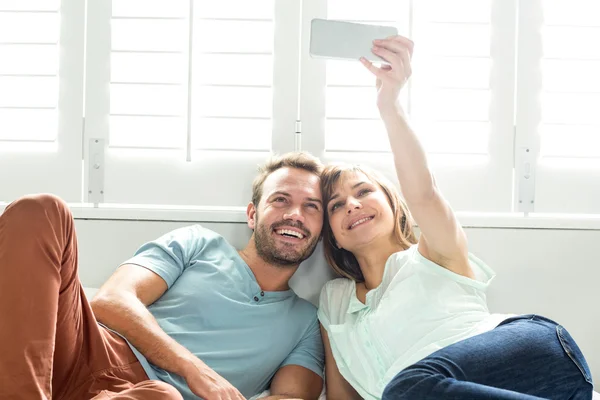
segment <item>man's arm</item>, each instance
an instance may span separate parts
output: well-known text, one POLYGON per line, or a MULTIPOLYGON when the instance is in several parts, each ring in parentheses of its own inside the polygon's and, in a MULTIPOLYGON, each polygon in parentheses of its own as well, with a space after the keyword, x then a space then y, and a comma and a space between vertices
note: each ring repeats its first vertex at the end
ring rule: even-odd
MULTIPOLYGON (((304 332, 302 337, 299 342, 293 350, 283 362, 271 381, 270 394, 266 399, 270 400, 289 399, 315 400, 319 398, 323 385, 323 381, 321 374, 324 368, 324 349, 316 313, 304 332)), ((315 311, 311 309, 311 313, 315 311)))
POLYGON ((160 327, 146 307, 156 301, 167 289, 167 283, 155 273, 137 265, 127 264, 120 267, 101 288, 91 303, 92 308, 98 321, 123 335, 152 363, 164 369, 183 375, 182 367, 191 356, 190 352, 167 335, 160 327))
POLYGON ((139 265, 127 264, 120 266, 99 291, 91 303, 92 308, 98 321, 122 335, 140 351, 152 364, 183 377, 192 391, 197 395, 208 400, 221 398, 234 399, 245 399, 242 395, 227 381, 210 368, 188 350, 166 334, 146 307, 156 301, 167 289, 167 283, 157 274, 139 265))
POLYGON ((287 400, 291 399, 312 400, 317 400, 321 394, 323 383, 323 379, 318 375, 309 369, 296 365, 288 365, 279 369, 275 375, 271 384, 271 395, 262 400, 287 400))

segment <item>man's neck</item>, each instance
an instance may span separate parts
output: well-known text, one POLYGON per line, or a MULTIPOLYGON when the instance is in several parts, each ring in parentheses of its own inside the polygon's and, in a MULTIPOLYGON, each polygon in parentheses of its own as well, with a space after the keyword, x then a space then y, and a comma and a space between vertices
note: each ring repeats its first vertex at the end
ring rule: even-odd
POLYGON ((240 256, 246 263, 252 271, 261 289, 265 291, 282 291, 289 290, 289 281, 298 268, 298 265, 292 266, 278 266, 267 262, 259 256, 254 244, 254 240, 250 240, 248 244, 244 249, 239 251, 240 256))

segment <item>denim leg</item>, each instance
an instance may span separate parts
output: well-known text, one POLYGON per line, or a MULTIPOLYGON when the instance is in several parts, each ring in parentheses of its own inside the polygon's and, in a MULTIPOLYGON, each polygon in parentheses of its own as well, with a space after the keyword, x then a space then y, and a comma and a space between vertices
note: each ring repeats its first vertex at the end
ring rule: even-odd
POLYGON ((581 352, 573 339, 563 327, 543 317, 529 315, 505 321, 493 330, 462 341, 442 349, 400 372, 388 385, 383 394, 383 400, 426 399, 507 399, 522 400, 539 398, 569 400, 588 400, 592 398, 592 382, 589 368, 581 352))

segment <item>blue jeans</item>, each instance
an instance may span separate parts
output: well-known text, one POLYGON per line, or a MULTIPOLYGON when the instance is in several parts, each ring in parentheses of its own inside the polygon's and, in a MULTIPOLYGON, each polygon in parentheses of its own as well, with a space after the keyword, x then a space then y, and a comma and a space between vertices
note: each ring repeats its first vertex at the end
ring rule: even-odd
POLYGON ((466 400, 491 399, 510 399, 519 400, 534 399, 591 400, 593 391, 592 378, 585 358, 571 336, 563 327, 548 319, 533 315, 526 315, 505 320, 495 329, 443 348, 400 372, 385 388, 382 400, 393 400, 457 399, 466 400))

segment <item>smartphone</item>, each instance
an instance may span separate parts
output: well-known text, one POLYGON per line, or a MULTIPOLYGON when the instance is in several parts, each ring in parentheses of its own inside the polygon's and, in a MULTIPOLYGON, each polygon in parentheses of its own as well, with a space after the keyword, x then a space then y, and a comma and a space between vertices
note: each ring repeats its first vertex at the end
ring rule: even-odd
POLYGON ((390 36, 394 36, 398 34, 397 28, 389 26, 373 25, 333 20, 320 19, 316 18, 311 21, 310 50, 310 56, 317 58, 352 60, 357 61, 361 56, 372 62, 385 62, 384 60, 372 53, 373 40, 378 39, 384 39, 390 36))

